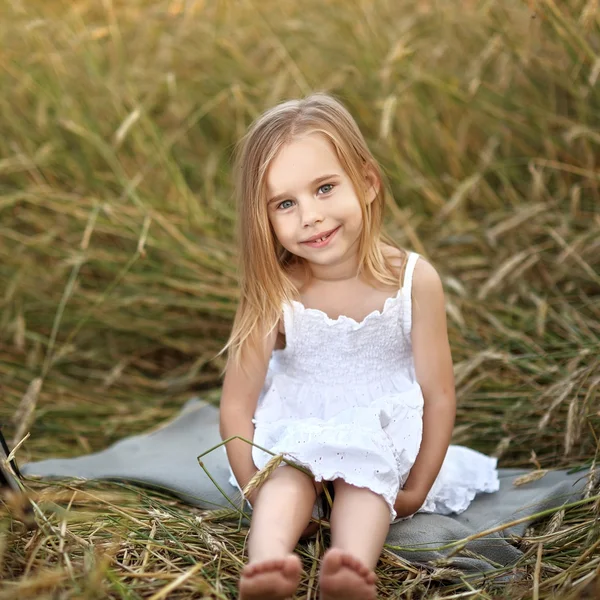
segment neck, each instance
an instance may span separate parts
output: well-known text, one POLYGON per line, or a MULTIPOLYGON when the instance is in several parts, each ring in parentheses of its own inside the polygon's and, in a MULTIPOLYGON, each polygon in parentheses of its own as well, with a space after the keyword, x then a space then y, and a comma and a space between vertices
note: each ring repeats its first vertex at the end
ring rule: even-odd
POLYGON ((312 263, 307 263, 308 268, 313 279, 326 282, 331 282, 347 280, 356 278, 358 274, 358 257, 353 256, 342 259, 339 263, 328 265, 323 265, 312 263))

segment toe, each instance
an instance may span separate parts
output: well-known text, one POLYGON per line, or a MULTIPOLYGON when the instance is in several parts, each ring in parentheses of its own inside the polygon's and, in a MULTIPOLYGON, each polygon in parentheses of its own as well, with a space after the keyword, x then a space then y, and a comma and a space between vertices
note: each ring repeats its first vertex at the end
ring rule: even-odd
POLYGON ((357 558, 351 554, 345 553, 342 557, 342 564, 347 567, 354 571, 362 577, 366 577, 371 571, 357 558))
POLYGON ((282 559, 270 559, 272 560, 267 560, 260 563, 259 568, 260 572, 263 573, 271 571, 280 570, 283 568, 284 562, 282 559))
POLYGON ((362 576, 366 570, 366 568, 361 561, 352 555, 347 555, 345 562, 347 566, 351 568, 357 572, 362 576))
POLYGON ((323 569, 324 574, 328 574, 337 572, 341 567, 343 563, 343 553, 336 548, 329 550, 325 555, 323 561, 323 569))
POLYGON ((290 578, 296 576, 300 572, 301 568, 301 562, 298 556, 293 555, 284 560, 282 566, 282 571, 286 577, 290 578))

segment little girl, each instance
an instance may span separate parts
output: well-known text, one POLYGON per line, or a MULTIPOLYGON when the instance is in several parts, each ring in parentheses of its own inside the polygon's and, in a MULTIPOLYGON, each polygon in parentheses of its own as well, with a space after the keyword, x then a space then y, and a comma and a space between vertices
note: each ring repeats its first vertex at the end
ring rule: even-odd
POLYGON ((240 579, 241 600, 277 600, 292 597, 300 581, 301 563, 294 551, 327 481, 335 493, 330 517, 331 547, 324 556, 319 580, 321 599, 368 600, 376 597, 374 570, 392 521, 420 512, 464 512, 477 493, 498 490, 496 461, 477 452, 449 444, 455 417, 455 392, 442 286, 435 268, 417 255, 400 249, 380 232, 386 193, 380 170, 352 117, 340 103, 327 95, 317 94, 304 99, 286 102, 266 112, 253 124, 242 143, 237 164, 241 262, 241 298, 228 346, 229 355, 221 403, 221 434, 224 440, 234 436, 254 441, 255 447, 235 438, 225 447, 236 482, 242 488, 274 455, 283 454, 293 465, 282 463, 248 499, 254 509, 248 541, 249 562, 240 579))

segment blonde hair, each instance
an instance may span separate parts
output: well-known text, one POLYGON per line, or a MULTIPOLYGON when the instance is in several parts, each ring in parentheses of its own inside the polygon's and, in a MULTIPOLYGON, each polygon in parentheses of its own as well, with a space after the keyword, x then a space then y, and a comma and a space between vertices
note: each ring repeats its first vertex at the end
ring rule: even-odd
POLYGON ((239 145, 236 160, 236 187, 238 210, 240 273, 240 300, 229 340, 223 351, 229 351, 229 360, 239 364, 247 344, 257 350, 265 336, 272 332, 279 322, 283 304, 298 296, 298 291, 288 275, 289 268, 300 260, 281 247, 272 231, 267 212, 267 172, 273 160, 283 146, 298 136, 317 133, 326 137, 331 144, 341 165, 353 184, 361 206, 363 226, 359 242, 359 272, 385 285, 398 285, 398 276, 382 251, 382 242, 395 246, 381 231, 383 210, 386 199, 386 193, 380 168, 370 151, 354 119, 341 103, 329 95, 318 93, 299 100, 291 100, 278 105, 267 111, 253 123, 239 145), (374 200, 369 203, 366 198, 365 173, 370 170, 381 184, 374 200))

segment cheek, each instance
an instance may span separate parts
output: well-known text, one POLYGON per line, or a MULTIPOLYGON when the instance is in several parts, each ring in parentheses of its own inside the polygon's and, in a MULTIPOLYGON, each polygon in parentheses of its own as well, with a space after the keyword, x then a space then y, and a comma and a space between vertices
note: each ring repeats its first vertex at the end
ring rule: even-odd
POLYGON ((289 236, 291 231, 289 220, 278 216, 274 216, 270 218, 271 227, 277 239, 281 241, 285 241, 285 238, 289 236))
POLYGON ((354 227, 357 228, 362 226, 363 219, 362 214, 359 207, 353 207, 346 212, 346 221, 354 227))

